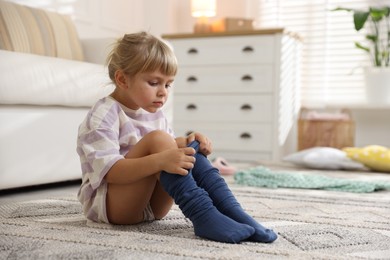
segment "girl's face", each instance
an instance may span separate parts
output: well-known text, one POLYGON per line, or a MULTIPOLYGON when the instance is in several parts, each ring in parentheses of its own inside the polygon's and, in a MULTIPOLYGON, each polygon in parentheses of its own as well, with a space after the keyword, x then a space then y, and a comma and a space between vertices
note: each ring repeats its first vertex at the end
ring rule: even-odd
POLYGON ((169 89, 173 83, 174 79, 174 76, 169 76, 162 74, 159 70, 154 72, 140 73, 135 76, 131 78, 127 75, 123 75, 123 83, 119 91, 115 91, 113 94, 114 98, 127 107, 134 110, 141 108, 151 113, 155 112, 163 106, 167 100, 169 92, 169 89))

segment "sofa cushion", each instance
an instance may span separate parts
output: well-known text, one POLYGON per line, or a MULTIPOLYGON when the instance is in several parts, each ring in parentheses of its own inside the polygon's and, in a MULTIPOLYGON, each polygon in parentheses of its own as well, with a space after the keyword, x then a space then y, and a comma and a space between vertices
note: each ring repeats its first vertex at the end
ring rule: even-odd
POLYGON ((70 17, 57 13, 34 8, 0 0, 0 49, 19 52, 24 52, 41 55, 77 60, 84 60, 81 44, 75 27, 70 17))
POLYGON ((113 86, 109 77, 107 69, 101 64, 96 64, 72 60, 27 53, 20 53, 9 51, 0 50, 0 76, 1 80, 0 89, 0 104, 18 104, 41 105, 75 106, 84 107, 90 107, 99 99, 110 94, 113 90, 113 86))

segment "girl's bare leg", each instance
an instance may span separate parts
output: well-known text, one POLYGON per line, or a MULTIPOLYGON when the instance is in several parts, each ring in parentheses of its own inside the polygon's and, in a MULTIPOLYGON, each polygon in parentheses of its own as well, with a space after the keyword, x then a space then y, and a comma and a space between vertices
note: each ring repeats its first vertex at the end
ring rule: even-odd
MULTIPOLYGON (((107 215, 110 223, 117 224, 134 224, 142 222, 144 218, 144 211, 150 202, 150 204, 156 219, 161 219, 168 213, 173 203, 173 199, 163 190, 159 182, 160 171, 135 183, 129 184, 109 184, 107 193, 106 204, 107 215)), ((137 158, 160 152, 169 149, 177 147, 175 140, 169 135, 162 131, 153 131, 142 138, 125 157, 128 158, 137 158)))

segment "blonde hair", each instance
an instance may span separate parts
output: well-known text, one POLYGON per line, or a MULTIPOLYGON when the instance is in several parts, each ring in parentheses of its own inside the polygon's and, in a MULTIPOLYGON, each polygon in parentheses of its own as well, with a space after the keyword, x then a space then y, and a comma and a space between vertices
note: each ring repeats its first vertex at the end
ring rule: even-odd
POLYGON ((115 72, 118 70, 122 70, 128 76, 132 77, 138 74, 138 73, 151 72, 158 70, 163 74, 171 76, 175 76, 177 72, 177 60, 171 48, 161 40, 146 32, 139 32, 141 33, 126 34, 115 43, 114 47, 108 56, 106 61, 110 78, 115 84, 115 72))

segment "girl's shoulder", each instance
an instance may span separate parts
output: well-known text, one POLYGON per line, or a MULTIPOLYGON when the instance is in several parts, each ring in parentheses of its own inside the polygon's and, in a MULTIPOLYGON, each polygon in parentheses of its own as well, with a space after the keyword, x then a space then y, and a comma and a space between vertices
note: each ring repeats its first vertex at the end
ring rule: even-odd
POLYGON ((85 121, 87 128, 108 128, 113 126, 118 123, 118 119, 123 110, 119 104, 112 98, 108 96, 101 99, 96 102, 93 107, 89 111, 85 121))
POLYGON ((116 107, 120 108, 120 107, 117 101, 111 97, 109 96, 108 96, 98 100, 92 107, 90 111, 93 113, 98 113, 102 111, 106 111, 111 110, 111 109, 116 107))

